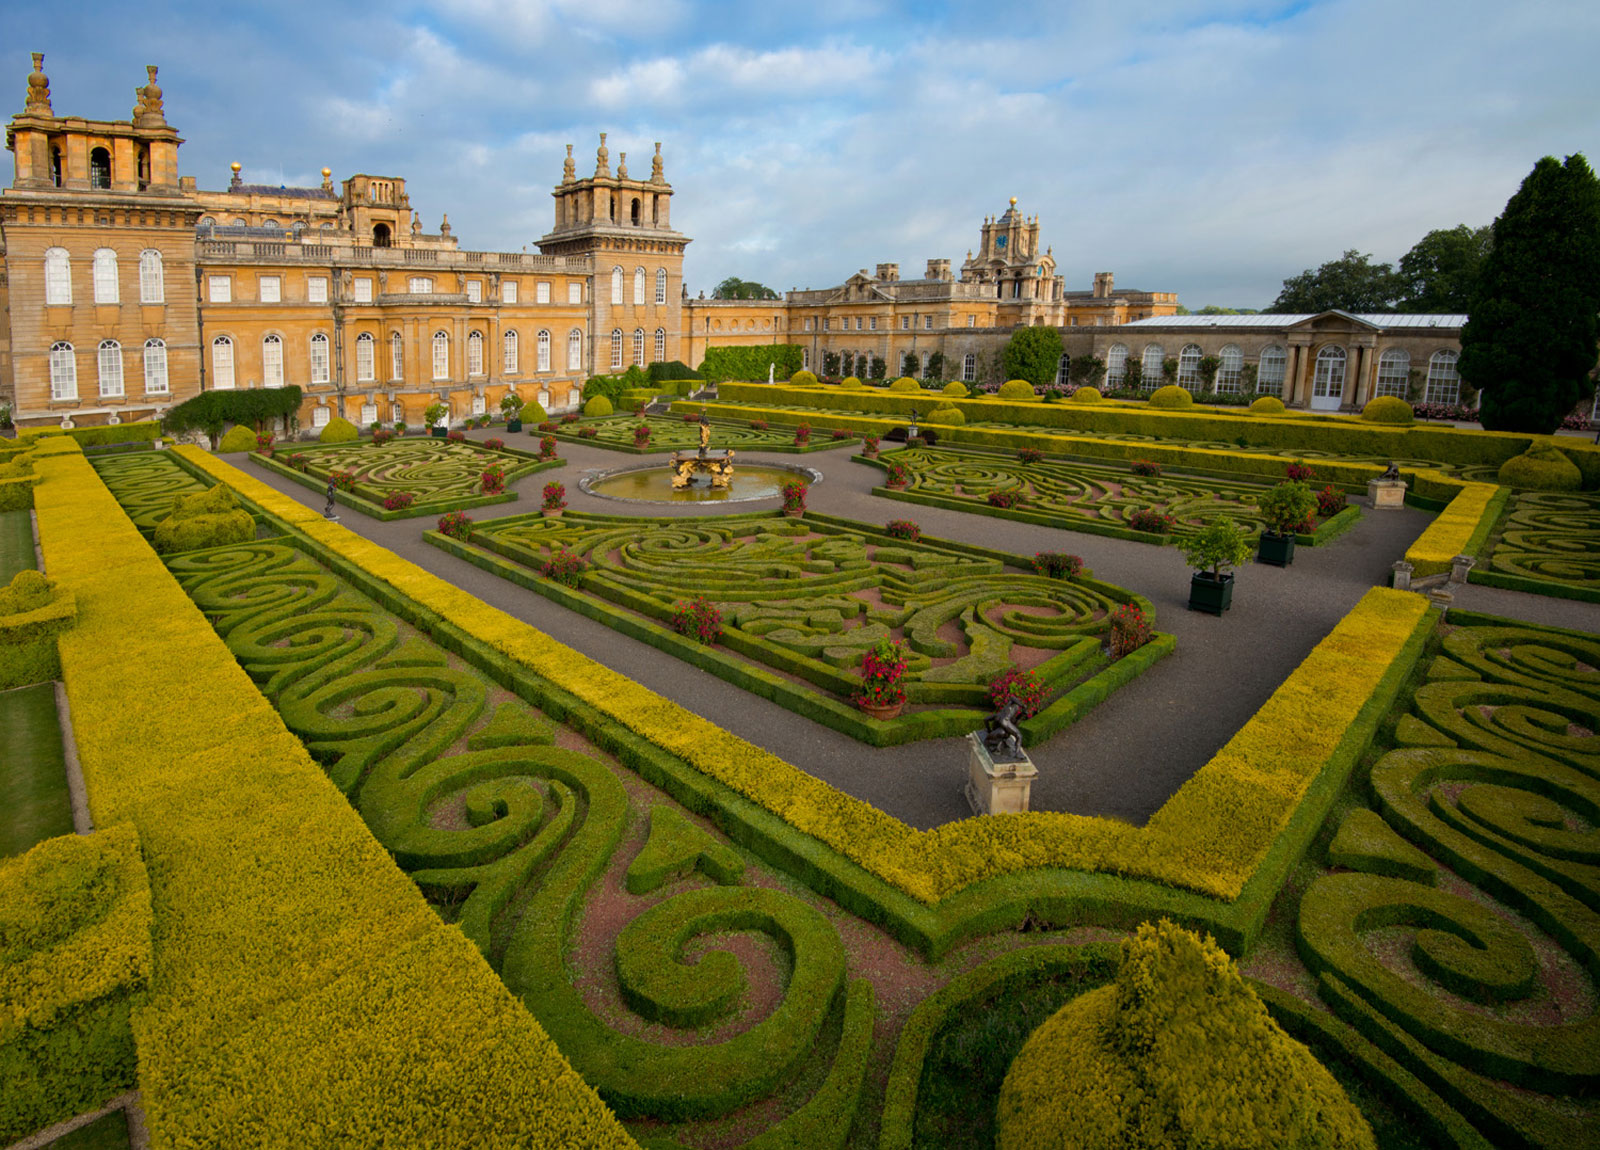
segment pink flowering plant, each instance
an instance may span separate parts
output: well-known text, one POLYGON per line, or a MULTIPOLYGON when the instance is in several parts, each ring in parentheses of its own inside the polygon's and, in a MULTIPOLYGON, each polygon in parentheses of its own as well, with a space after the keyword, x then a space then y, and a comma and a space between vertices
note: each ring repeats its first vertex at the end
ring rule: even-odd
POLYGON ((901 642, 896 640, 882 639, 865 654, 862 661, 862 680, 861 689, 854 699, 858 706, 864 704, 880 707, 891 707, 906 702, 904 679, 908 664, 901 642))
POLYGON ((557 548, 540 567, 540 573, 543 577, 572 588, 578 587, 583 573, 589 564, 579 555, 563 546, 557 548))
POLYGON ((463 511, 453 511, 439 518, 437 525, 437 530, 444 535, 462 542, 470 541, 473 531, 473 522, 463 511))
POLYGON ((920 540, 920 527, 917 522, 905 519, 890 520, 886 525, 885 532, 892 538, 915 542, 920 540))
POLYGON ((1110 653, 1113 658, 1121 658, 1149 642, 1151 637, 1151 623, 1138 605, 1130 603, 1119 606, 1110 615, 1110 653))
POLYGON ((557 481, 553 481, 546 484, 542 490, 542 509, 547 510, 557 510, 566 508, 564 484, 557 481))
POLYGON ((1007 701, 1014 700, 1021 705, 1025 717, 1032 718, 1041 710, 1047 693, 1046 689, 1037 679, 1033 671, 1012 668, 993 679, 989 686, 991 704, 998 711, 1007 701))
POLYGON ((787 512, 792 511, 804 511, 806 507, 806 499, 809 489, 808 485, 800 480, 785 480, 780 487, 780 492, 783 502, 783 510, 787 512))
POLYGON ((393 492, 384 497, 383 508, 388 511, 404 510, 410 508, 415 501, 415 494, 408 492, 393 492))
POLYGON ((495 495, 503 493, 505 488, 504 470, 497 465, 489 468, 481 474, 481 485, 482 493, 486 495, 495 495))
POLYGON ((542 459, 552 459, 556 456, 557 446, 557 441, 553 435, 546 435, 541 438, 539 457, 542 459))
POLYGON ((702 595, 692 600, 677 602, 671 622, 674 631, 694 639, 700 643, 709 646, 714 644, 722 635, 721 617, 717 607, 702 595))

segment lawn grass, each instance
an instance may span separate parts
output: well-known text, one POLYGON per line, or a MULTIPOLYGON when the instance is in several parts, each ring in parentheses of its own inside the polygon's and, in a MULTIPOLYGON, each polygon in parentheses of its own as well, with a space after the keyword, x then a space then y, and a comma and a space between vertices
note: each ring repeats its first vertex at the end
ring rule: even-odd
POLYGON ((0 732, 4 732, 4 770, 0 774, 0 858, 20 854, 45 839, 74 832, 53 684, 45 683, 0 693, 0 732))
POLYGON ((0 585, 7 584, 19 571, 36 568, 30 513, 27 509, 0 513, 0 585))

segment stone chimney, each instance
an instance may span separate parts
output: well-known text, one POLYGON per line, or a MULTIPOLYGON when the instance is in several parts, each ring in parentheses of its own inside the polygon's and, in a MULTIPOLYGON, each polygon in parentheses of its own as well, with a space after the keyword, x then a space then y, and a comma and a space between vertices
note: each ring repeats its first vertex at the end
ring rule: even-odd
POLYGON ((1109 298, 1113 293, 1113 286, 1114 278, 1112 272, 1100 272, 1094 274, 1093 283, 1093 298, 1109 298))
POLYGON ((939 281, 949 281, 951 277, 950 259, 928 259, 925 279, 939 281))
POLYGON ((900 279, 898 263, 881 263, 876 266, 876 279, 885 282, 894 282, 900 279))

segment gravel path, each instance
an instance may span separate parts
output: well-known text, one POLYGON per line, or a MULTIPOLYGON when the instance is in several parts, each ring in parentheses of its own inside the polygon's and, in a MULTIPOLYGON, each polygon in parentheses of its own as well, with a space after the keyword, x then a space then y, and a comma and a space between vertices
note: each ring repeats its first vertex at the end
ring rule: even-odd
MULTIPOLYGON (((1432 518, 1418 509, 1366 513, 1359 525, 1326 547, 1298 549, 1291 568, 1250 565, 1237 573, 1233 607, 1222 619, 1186 611, 1188 571, 1178 550, 876 498, 870 494, 882 471, 850 460, 856 446, 802 456, 751 453, 738 456, 747 463, 801 463, 825 474, 812 489, 807 504, 819 512, 881 524, 892 518, 913 517, 926 535, 985 545, 1027 556, 1044 549, 1079 554, 1097 577, 1144 594, 1156 608, 1155 628, 1175 634, 1178 651, 1096 708, 1087 718, 1030 753, 1041 772, 1032 792, 1032 809, 1117 817, 1140 825, 1225 743, 1371 586, 1386 584, 1391 567, 1432 518)), ((381 523, 344 508, 341 523, 508 613, 838 787, 921 829, 969 816, 961 790, 966 770, 965 740, 948 738, 877 750, 816 724, 446 554, 421 540, 428 518, 381 523)), ((576 488, 583 474, 641 462, 642 458, 576 444, 562 444, 565 469, 530 476, 514 485, 520 501, 471 512, 479 520, 537 510, 540 488, 553 477, 565 482, 571 509, 602 513, 700 515, 776 508, 777 499, 726 505, 663 505, 660 512, 585 495, 576 488)), ((1457 588, 1457 605, 1563 626, 1597 629, 1600 607, 1484 588, 1457 588)), ((323 497, 233 455, 229 460, 286 494, 320 511, 323 497)))

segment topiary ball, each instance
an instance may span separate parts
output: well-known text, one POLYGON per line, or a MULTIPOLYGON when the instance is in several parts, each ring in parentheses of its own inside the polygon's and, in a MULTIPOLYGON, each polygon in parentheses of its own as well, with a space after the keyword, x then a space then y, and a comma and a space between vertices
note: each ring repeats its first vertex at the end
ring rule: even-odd
POLYGON ((1013 379, 1002 384, 997 393, 998 398, 1002 400, 1035 399, 1036 395, 1033 385, 1027 381, 1018 379, 1013 379))
POLYGON ((1212 942, 1164 920, 1158 925, 1147 923, 1122 944, 1123 961, 1114 983, 1078 996, 1036 1030, 1013 1061, 1001 1089, 996 1117, 998 1150, 1043 1150, 1072 1147, 1082 1150, 1131 1146, 1178 1149, 1191 1146, 1359 1148, 1376 1147, 1370 1127, 1326 1068, 1275 1023, 1228 956, 1212 942))
POLYGON ((944 386, 941 393, 945 396, 953 398, 965 398, 970 394, 966 386, 960 382, 950 382, 944 386))
POLYGON ((547 421, 549 417, 543 406, 536 402, 529 401, 522 407, 520 418, 522 422, 537 425, 547 421))
POLYGON ((256 450, 258 445, 256 431, 240 423, 230 429, 222 436, 217 449, 219 453, 231 453, 256 450))
POLYGON ((1175 409, 1191 407, 1194 403, 1194 396, 1186 389, 1175 384, 1164 386, 1155 390, 1149 398, 1148 402, 1151 407, 1166 409, 1175 409))
POLYGON ((30 568, 17 572, 8 587, 0 587, 0 616, 28 613, 49 605, 55 597, 55 583, 38 571, 30 568))
POLYGON ((803 369, 794 373, 790 378, 790 384, 797 386, 805 386, 809 387, 818 385, 818 377, 811 371, 803 369))
POLYGON ((1280 398, 1273 396, 1263 396, 1254 400, 1249 409, 1252 414, 1261 415, 1283 415, 1287 410, 1280 398))
POLYGON ((1095 387, 1080 387, 1071 396, 1072 402, 1083 403, 1097 403, 1103 400, 1102 393, 1095 387))
POLYGON ((961 411, 953 406, 946 404, 940 404, 926 418, 926 422, 942 425, 953 426, 960 426, 965 424, 965 417, 961 411))
POLYGON ((232 489, 221 483, 203 491, 175 499, 171 515, 156 525, 152 539, 156 552, 167 554, 248 541, 255 538, 256 530, 254 519, 239 506, 232 489))
POLYGON ((1582 486, 1582 474, 1575 464, 1559 449, 1551 443, 1532 445, 1522 454, 1509 459, 1502 464, 1497 474, 1498 482, 1516 488, 1551 491, 1576 491, 1582 486))
POLYGON ((596 395, 585 403, 583 410, 585 415, 589 417, 603 417, 612 415, 614 410, 611 401, 602 395, 596 395))
POLYGON ((859 378, 852 375, 842 380, 839 386, 844 389, 859 389, 864 386, 862 382, 859 378))
POLYGON ((899 392, 917 392, 922 390, 920 384, 915 380, 908 377, 902 377, 893 381, 889 386, 889 390, 899 392))
POLYGON ((1413 424, 1415 420, 1414 412, 1410 403, 1396 396, 1380 396, 1369 401, 1363 408, 1360 416, 1362 420, 1385 424, 1404 426, 1413 424))
POLYGON ((343 417, 335 416, 322 429, 319 436, 319 441, 325 444, 333 444, 353 442, 359 439, 360 435, 359 431, 353 423, 343 417))

